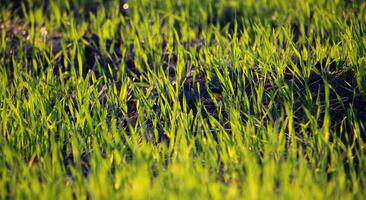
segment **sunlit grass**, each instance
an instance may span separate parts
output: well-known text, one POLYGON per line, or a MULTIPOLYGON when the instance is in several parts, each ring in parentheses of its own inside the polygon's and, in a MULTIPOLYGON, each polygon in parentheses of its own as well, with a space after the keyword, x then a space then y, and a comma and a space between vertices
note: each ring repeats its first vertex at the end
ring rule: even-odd
POLYGON ((366 38, 366 2, 309 0, 305 1, 216 1, 212 0, 194 1, 156 1, 140 0, 128 1, 128 14, 122 13, 126 6, 124 1, 53 1, 48 5, 35 0, 25 4, 17 12, 11 9, 12 3, 4 3, 0 8, 0 199, 69 199, 73 198, 112 199, 318 199, 362 199, 365 194, 366 174, 365 144, 366 136, 366 38))

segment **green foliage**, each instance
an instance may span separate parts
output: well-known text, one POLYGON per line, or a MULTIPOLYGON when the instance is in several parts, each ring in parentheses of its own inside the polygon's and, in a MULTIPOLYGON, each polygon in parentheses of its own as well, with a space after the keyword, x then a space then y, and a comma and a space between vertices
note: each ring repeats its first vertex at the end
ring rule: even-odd
POLYGON ((0 5, 0 159, 0 199, 87 199, 242 199, 362 199, 366 191, 366 94, 366 3, 361 1, 287 0, 255 0, 241 1, 209 0, 137 0, 129 1, 129 15, 120 14, 120 1, 52 1, 48 4, 35 0, 21 4, 20 10, 12 10, 16 3, 10 1, 0 5), (27 31, 24 36, 14 33, 14 29, 27 31), (96 11, 89 5, 99 5, 96 11))

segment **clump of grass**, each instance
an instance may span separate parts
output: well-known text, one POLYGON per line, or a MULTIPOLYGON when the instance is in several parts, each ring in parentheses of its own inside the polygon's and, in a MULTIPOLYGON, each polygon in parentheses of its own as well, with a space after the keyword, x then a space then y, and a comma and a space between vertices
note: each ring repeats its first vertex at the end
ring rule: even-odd
POLYGON ((149 198, 160 199, 180 198, 235 199, 239 198, 260 199, 268 198, 345 199, 362 199, 365 193, 366 162, 365 155, 366 126, 365 25, 365 2, 293 1, 149 1, 145 0, 123 1, 54 1, 49 4, 37 0, 22 2, 5 1, 0 8, 0 198, 96 198, 149 198))

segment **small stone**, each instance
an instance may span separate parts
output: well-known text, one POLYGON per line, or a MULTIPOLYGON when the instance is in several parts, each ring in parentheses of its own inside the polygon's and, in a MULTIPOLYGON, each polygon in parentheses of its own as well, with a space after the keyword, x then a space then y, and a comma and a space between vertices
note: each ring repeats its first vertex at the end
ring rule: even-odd
POLYGON ((129 6, 128 3, 124 3, 122 7, 124 10, 128 10, 129 6))

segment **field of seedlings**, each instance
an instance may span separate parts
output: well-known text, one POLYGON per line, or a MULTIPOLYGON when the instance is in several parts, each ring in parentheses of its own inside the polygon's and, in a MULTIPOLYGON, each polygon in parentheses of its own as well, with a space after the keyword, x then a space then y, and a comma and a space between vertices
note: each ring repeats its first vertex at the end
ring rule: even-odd
POLYGON ((108 0, 2 0, 0 4, 0 199, 363 199, 366 195, 366 1, 358 0, 108 0))

